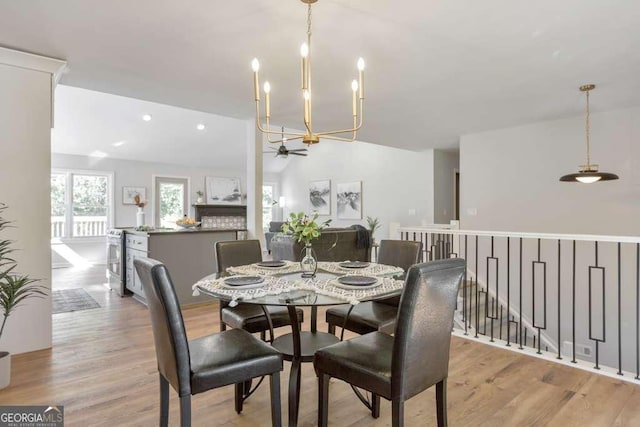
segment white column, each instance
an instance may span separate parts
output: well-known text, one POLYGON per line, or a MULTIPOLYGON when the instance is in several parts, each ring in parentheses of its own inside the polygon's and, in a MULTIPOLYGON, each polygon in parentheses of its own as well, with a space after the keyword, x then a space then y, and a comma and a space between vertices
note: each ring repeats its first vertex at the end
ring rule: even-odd
POLYGON ((255 124, 255 120, 249 120, 246 125, 247 143, 247 225, 249 238, 260 239, 263 249, 266 247, 264 241, 264 235, 262 227, 262 192, 263 174, 262 133, 258 131, 255 124))
MULTIPOLYGON (((39 279, 40 283, 51 290, 50 208, 51 136, 50 132, 53 122, 53 91, 59 74, 66 62, 6 49, 0 48, 0 142, 0 150, 3 160, 0 170, 0 201, 9 205, 3 215, 6 219, 15 221, 15 227, 5 231, 1 237, 14 240, 14 248, 18 249, 13 255, 18 264, 15 272, 39 279)), ((44 298, 32 298, 27 300, 9 316, 0 344, 0 348, 15 354, 51 347, 52 341, 51 295, 44 298)))

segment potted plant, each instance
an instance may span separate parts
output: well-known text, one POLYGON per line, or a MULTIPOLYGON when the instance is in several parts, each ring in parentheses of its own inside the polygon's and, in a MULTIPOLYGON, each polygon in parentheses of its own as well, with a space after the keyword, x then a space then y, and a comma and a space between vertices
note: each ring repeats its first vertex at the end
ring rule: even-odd
POLYGON ((196 190, 197 199, 196 203, 201 204, 205 203, 204 202, 204 192, 200 190, 198 190, 197 192, 196 190))
MULTIPOLYGON (((17 266, 17 262, 9 256, 16 250, 11 247, 13 241, 0 238, 0 306, 3 316, 0 328, 0 341, 9 316, 25 299, 32 297, 41 297, 47 295, 47 288, 41 285, 35 284, 38 281, 30 278, 26 275, 15 274, 13 271, 17 266)), ((10 353, 6 351, 0 351, 0 389, 6 387, 10 381, 11 357, 10 353)), ((11 221, 5 220, 1 215, 4 210, 7 209, 7 205, 0 202, 0 232, 11 226, 11 221)))
POLYGON ((326 220, 321 224, 316 223, 319 214, 315 213, 311 217, 302 212, 296 213, 292 212, 287 222, 283 224, 281 228, 282 232, 293 235, 293 238, 298 242, 304 242, 305 246, 304 250, 305 254, 301 261, 302 277, 314 277, 317 270, 317 260, 311 245, 312 240, 316 239, 321 235, 321 231, 330 224, 331 219, 326 220))
POLYGON ((371 239, 372 244, 375 244, 374 234, 376 230, 380 228, 379 220, 377 217, 373 217, 367 216, 367 221, 369 228, 371 239))

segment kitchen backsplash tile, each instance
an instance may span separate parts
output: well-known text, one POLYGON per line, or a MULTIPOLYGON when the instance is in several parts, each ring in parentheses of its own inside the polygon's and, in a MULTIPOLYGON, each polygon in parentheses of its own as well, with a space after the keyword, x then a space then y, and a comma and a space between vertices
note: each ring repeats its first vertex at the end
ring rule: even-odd
POLYGON ((203 216, 201 219, 201 228, 210 229, 246 229, 246 218, 242 216, 203 216))

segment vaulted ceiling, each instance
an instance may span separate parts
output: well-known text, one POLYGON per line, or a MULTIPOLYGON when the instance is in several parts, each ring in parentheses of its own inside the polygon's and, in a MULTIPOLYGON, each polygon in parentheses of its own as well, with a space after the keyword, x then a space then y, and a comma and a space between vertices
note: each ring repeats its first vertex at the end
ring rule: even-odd
MULTIPOLYGON (((455 148, 460 135, 544 120, 583 114, 584 98, 576 88, 585 82, 599 85, 591 100, 593 112, 640 105, 640 2, 633 0, 541 0, 533 1, 505 0, 470 1, 456 0, 319 0, 313 7, 313 46, 314 119, 318 128, 342 127, 350 123, 350 82, 356 75, 355 62, 360 55, 367 60, 365 122, 359 140, 410 149, 455 148)), ((255 56, 261 60, 261 77, 270 79, 273 123, 294 128, 301 128, 300 61, 298 52, 306 30, 306 5, 298 0, 193 0, 185 3, 168 0, 115 0, 101 3, 83 0, 0 0, 0 46, 68 60, 69 68, 60 83, 240 119, 251 119, 254 114, 250 60, 255 56)))

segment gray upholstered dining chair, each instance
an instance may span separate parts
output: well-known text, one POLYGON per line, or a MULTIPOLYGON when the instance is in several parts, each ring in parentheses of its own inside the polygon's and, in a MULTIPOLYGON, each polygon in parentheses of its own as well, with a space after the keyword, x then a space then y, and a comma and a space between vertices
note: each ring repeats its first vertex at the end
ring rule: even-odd
MULTIPOLYGON (((366 302, 353 306, 342 305, 328 309, 325 315, 329 333, 335 334, 336 326, 361 334, 377 331, 390 333, 394 330, 399 300, 399 296, 371 302, 366 302)), ((380 240, 378 263, 400 267, 406 272, 413 265, 420 262, 422 251, 422 242, 397 240, 380 240)))
MULTIPOLYGON (((260 333, 262 338, 265 339, 265 331, 270 330, 269 322, 262 307, 254 304, 239 304, 234 307, 229 307, 228 302, 220 301, 219 309, 220 323, 220 330, 225 331, 227 326, 234 328, 246 330, 251 333, 260 333)), ((215 251, 219 275, 224 274, 229 267, 262 262, 262 253, 259 240, 234 240, 232 241, 219 241, 215 243, 215 251)), ((274 328, 290 325, 290 318, 286 307, 272 306, 266 306, 274 328)), ((297 309, 298 319, 303 322, 303 310, 297 309)))
POLYGON ((268 344, 260 340, 244 330, 236 329, 205 336, 188 341, 182 315, 173 284, 167 268, 160 262, 147 258, 137 258, 134 262, 136 270, 142 282, 151 318, 160 382, 160 426, 168 426, 169 400, 169 384, 178 393, 180 401, 180 412, 181 426, 191 426, 191 396, 215 388, 235 384, 235 396, 236 410, 239 414, 242 410, 242 383, 256 377, 270 375, 272 412, 272 425, 281 426, 280 389, 279 375, 283 368, 282 355, 268 344))
POLYGON ((400 302, 394 336, 377 331, 326 347, 316 352, 314 356, 314 366, 318 379, 318 426, 327 426, 329 380, 331 376, 372 392, 374 404, 374 418, 379 414, 380 396, 392 401, 392 426, 402 426, 404 421, 404 401, 436 384, 437 426, 447 426, 446 395, 451 333, 458 290, 465 272, 465 261, 461 259, 448 259, 415 265, 409 269, 400 302))

